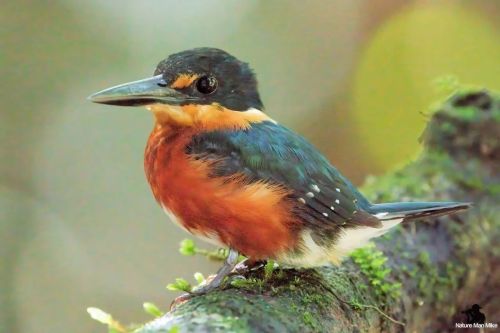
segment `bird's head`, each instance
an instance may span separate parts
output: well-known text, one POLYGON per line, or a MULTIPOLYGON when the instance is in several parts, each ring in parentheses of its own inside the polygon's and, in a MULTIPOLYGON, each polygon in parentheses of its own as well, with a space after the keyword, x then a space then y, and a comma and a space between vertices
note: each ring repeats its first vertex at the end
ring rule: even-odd
POLYGON ((262 112, 263 106, 258 93, 256 78, 248 64, 241 61, 224 51, 213 48, 198 48, 173 54, 159 63, 152 77, 141 80, 123 84, 103 90, 88 97, 92 101, 98 103, 123 106, 145 106, 154 113, 159 123, 168 123, 173 125, 190 126, 200 125, 211 128, 240 127, 236 123, 248 118, 250 122, 263 120, 267 117, 262 112))

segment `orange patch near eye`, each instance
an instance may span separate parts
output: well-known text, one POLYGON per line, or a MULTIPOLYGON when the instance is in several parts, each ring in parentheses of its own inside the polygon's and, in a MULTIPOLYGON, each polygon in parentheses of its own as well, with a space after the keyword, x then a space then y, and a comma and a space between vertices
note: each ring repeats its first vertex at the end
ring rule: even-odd
POLYGON ((178 89, 182 89, 190 86, 199 76, 195 74, 182 74, 177 77, 177 78, 170 86, 171 88, 178 89))

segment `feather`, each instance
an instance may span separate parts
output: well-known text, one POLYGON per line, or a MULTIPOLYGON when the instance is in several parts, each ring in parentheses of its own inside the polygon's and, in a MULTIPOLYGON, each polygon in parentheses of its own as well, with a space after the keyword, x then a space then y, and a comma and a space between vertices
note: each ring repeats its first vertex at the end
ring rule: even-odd
POLYGON ((253 124, 250 128, 238 131, 222 130, 207 132, 196 135, 186 149, 187 153, 191 154, 197 158, 212 162, 212 177, 232 176, 236 174, 243 175, 249 182, 258 182, 262 181, 283 186, 290 191, 289 198, 299 205, 297 214, 302 217, 305 223, 315 227, 331 224, 340 225, 365 225, 371 227, 381 227, 379 220, 365 212, 364 208, 369 206, 368 201, 357 191, 355 187, 334 168, 325 157, 301 136, 274 122, 266 121, 253 124))

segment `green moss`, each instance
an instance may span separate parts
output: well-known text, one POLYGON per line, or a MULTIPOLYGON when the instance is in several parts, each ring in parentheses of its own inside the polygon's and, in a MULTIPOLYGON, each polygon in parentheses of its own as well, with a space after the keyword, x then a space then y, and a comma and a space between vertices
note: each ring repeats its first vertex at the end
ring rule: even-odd
POLYGON ((354 261, 359 267, 361 271, 368 280, 372 289, 374 290, 376 296, 381 299, 388 298, 398 298, 401 292, 401 284, 388 281, 389 274, 391 273, 391 269, 386 264, 388 259, 381 251, 377 250, 374 244, 369 244, 368 246, 357 249, 351 253, 351 256, 354 261))
MULTIPOLYGON (((236 280, 239 288, 243 287, 246 293, 252 293, 252 302, 247 302, 245 298, 236 296, 241 291, 229 290, 218 290, 206 295, 194 298, 190 302, 182 304, 174 310, 173 314, 177 316, 193 316, 194 312, 199 317, 209 317, 213 307, 207 307, 207 304, 221 304, 217 308, 217 314, 223 317, 231 316, 239 319, 241 327, 242 332, 249 328, 258 329, 259 325, 265 325, 265 331, 285 331, 285 327, 289 327, 291 320, 299 332, 323 331, 321 319, 331 303, 333 298, 324 288, 319 276, 312 271, 288 271, 284 279, 275 278, 278 274, 274 274, 272 279, 261 285, 263 279, 259 278, 265 276, 262 268, 243 281, 236 280), (287 296, 282 298, 278 296, 273 300, 274 304, 269 303, 268 295, 274 294, 287 296), (255 313, 265 314, 267 318, 255 318, 255 313), (317 294, 311 291, 311 285, 318 286, 317 294), (226 293, 236 294, 235 298, 227 298, 226 293), (285 304, 286 300, 291 298, 297 301, 285 304), (279 313, 276 309, 280 309, 279 313)), ((213 322, 193 322, 191 328, 196 331, 196 327, 213 328, 213 322)), ((235 330, 233 324, 231 331, 235 330)))
POLYGON ((241 279, 232 279, 230 283, 230 285, 236 288, 248 290, 253 290, 256 292, 260 292, 263 290, 264 280, 257 278, 245 278, 241 279))
POLYGON ((180 332, 180 328, 178 326, 175 326, 171 327, 168 331, 168 333, 178 333, 180 332))
POLYGON ((268 260, 268 261, 264 267, 264 279, 265 281, 269 280, 272 276, 273 272, 275 268, 275 261, 273 260, 268 260))
POLYGON ((454 111, 453 115, 458 118, 467 122, 469 122, 473 121, 477 119, 477 113, 476 115, 477 109, 474 107, 461 107, 459 108, 455 108, 454 111))
POLYGON ((445 122, 440 125, 441 132, 442 130, 444 133, 452 135, 456 133, 458 129, 456 127, 454 124, 447 122, 445 122))
POLYGON ((310 312, 306 311, 303 315, 303 319, 304 323, 310 327, 315 330, 318 328, 317 322, 315 320, 313 316, 310 312))
POLYGON ((452 292, 458 289, 460 278, 464 275, 465 269, 463 266, 455 264, 451 261, 446 264, 445 269, 440 270, 438 269, 439 265, 433 261, 430 254, 426 251, 422 251, 417 257, 414 277, 417 277, 417 286, 420 297, 428 300, 432 299, 436 301, 444 301, 447 295, 452 292))
MULTIPOLYGON (((262 307, 266 307, 264 314, 269 312, 273 319, 273 331, 283 331, 285 322, 289 324, 290 318, 294 318, 295 324, 301 332, 322 331, 322 319, 325 312, 329 311, 331 304, 335 301, 333 294, 326 289, 326 281, 314 270, 291 270, 273 269, 272 273, 268 265, 267 269, 263 268, 252 272, 244 279, 232 279, 230 283, 223 286, 223 290, 217 290, 208 294, 193 299, 186 303, 181 305, 174 310, 175 316, 190 316, 192 311, 205 316, 205 311, 213 311, 213 308, 202 308, 207 304, 217 304, 221 303, 221 307, 216 310, 218 314, 225 316, 226 310, 228 315, 238 313, 240 318, 253 318, 252 313, 264 311, 262 307), (227 299, 223 295, 227 292, 236 293, 243 292, 252 294, 252 304, 250 307, 243 299, 239 305, 229 304, 227 299), (276 296, 273 300, 275 306, 270 306, 268 296, 276 296), (280 308, 280 313, 272 314, 275 308, 280 308), (285 303, 287 299, 295 299, 293 303, 285 303), (312 291, 311 286, 315 286, 316 291, 312 291), (240 289, 238 291, 228 289, 232 288, 240 289), (283 313, 284 307, 289 312, 283 313)), ((269 319, 267 316, 260 321, 268 323, 269 319)), ((256 323, 252 321, 251 326, 255 327, 256 323)), ((203 323, 205 325, 212 325, 203 323)))
POLYGON ((428 252, 427 251, 423 251, 419 253, 418 259, 418 263, 425 267, 430 267, 431 263, 430 256, 428 252))

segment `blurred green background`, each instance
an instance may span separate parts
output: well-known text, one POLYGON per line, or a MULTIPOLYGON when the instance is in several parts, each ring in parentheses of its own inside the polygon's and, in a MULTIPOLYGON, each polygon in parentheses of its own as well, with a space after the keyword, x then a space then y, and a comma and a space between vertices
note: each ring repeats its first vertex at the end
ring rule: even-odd
POLYGON ((141 311, 142 301, 152 301, 165 309, 176 294, 163 289, 178 276, 189 277, 196 271, 215 272, 217 265, 202 258, 182 257, 177 251, 179 241, 188 235, 170 223, 153 199, 142 171, 143 148, 152 125, 151 116, 143 109, 110 107, 88 103, 85 96, 108 86, 149 76, 159 60, 174 52, 200 46, 219 47, 252 64, 260 81, 260 89, 268 114, 312 140, 344 174, 359 184, 369 174, 378 174, 410 159, 418 151, 418 138, 427 118, 425 111, 437 95, 431 82, 438 76, 454 75, 464 82, 500 90, 500 2, 495 0, 461 1, 354 0, 308 1, 176 1, 23 1, 3 0, 0 5, 0 268, 0 332, 92 332, 102 330, 84 311, 89 305, 106 309, 125 321, 144 321, 148 316, 141 311))

